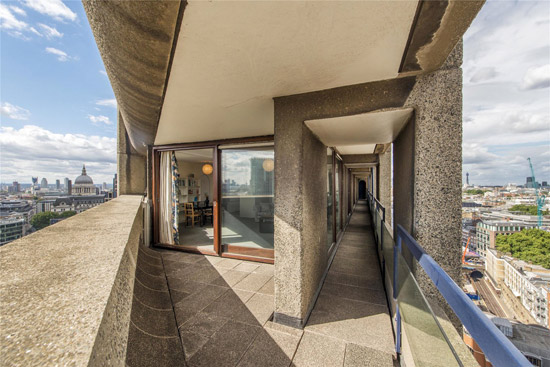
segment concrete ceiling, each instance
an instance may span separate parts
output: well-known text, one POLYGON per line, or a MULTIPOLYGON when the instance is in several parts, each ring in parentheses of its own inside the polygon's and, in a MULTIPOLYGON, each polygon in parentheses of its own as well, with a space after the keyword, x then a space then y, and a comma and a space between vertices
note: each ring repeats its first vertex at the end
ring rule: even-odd
POLYGON ((186 6, 175 52, 156 137, 155 144, 202 141, 273 134, 273 97, 288 95, 392 78, 397 76, 417 6, 417 0, 404 1, 322 2, 214 2, 190 1, 186 6))
POLYGON ((375 151, 376 144, 383 144, 392 142, 394 140, 410 118, 413 112, 413 108, 400 108, 402 109, 382 110, 362 114, 332 118, 306 121, 306 125, 314 132, 325 145, 336 147, 341 154, 371 154, 375 151))

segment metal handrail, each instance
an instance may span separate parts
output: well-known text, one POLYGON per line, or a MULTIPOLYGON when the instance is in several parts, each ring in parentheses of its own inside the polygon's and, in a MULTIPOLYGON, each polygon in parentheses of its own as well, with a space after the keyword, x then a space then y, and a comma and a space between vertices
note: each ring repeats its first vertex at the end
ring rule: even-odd
POLYGON ((385 213, 386 209, 374 195, 368 191, 367 190, 367 195, 369 195, 370 199, 376 204, 377 210, 381 210, 382 214, 382 221, 385 222, 385 213))
MULTIPOLYGON (((528 367, 532 365, 526 358, 514 345, 483 313, 458 286, 452 279, 401 225, 397 225, 397 241, 399 245, 394 248, 400 252, 402 248, 402 243, 405 243, 410 252, 422 267, 473 338, 480 347, 493 366, 514 367, 528 367)), ((394 266, 394 283, 397 278, 397 266, 394 266)), ((397 310, 398 319, 400 319, 399 310, 397 310)))

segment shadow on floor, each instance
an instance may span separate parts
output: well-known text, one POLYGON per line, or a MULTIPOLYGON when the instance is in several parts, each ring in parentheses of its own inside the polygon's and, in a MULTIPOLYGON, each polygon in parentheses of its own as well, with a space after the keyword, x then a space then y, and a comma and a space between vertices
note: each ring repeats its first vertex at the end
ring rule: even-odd
POLYGON ((301 331, 289 330, 269 322, 273 309, 273 266, 230 259, 175 252, 167 252, 141 247, 138 257, 126 362, 129 367, 148 366, 289 366, 301 336, 301 331))
POLYGON ((126 362, 128 367, 155 366, 332 366, 393 366, 393 336, 374 245, 365 206, 358 205, 343 237, 319 298, 304 331, 272 323, 270 319, 274 308, 274 265, 172 251, 139 248, 126 362))

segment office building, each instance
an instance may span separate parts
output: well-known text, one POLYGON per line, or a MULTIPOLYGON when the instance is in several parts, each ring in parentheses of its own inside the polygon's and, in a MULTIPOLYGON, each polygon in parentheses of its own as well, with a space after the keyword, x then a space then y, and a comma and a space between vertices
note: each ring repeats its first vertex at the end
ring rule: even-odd
POLYGON ((507 287, 513 295, 513 298, 517 300, 531 315, 541 326, 549 327, 550 313, 550 299, 549 295, 550 289, 550 270, 541 266, 530 264, 503 254, 490 248, 487 252, 486 263, 486 273, 493 284, 497 288, 507 287))
POLYGON ((496 241, 496 237, 499 235, 509 235, 520 231, 527 228, 533 228, 534 226, 523 222, 507 221, 484 221, 486 220, 476 223, 476 246, 479 253, 483 257, 487 256, 487 249, 495 249, 496 241))
POLYGON ((112 197, 115 198, 117 197, 117 175, 115 172, 113 180, 113 193, 112 197))
POLYGON ((7 219, 2 218, 0 221, 0 246, 4 245, 17 239, 23 237, 23 228, 26 221, 22 218, 5 218, 7 219))

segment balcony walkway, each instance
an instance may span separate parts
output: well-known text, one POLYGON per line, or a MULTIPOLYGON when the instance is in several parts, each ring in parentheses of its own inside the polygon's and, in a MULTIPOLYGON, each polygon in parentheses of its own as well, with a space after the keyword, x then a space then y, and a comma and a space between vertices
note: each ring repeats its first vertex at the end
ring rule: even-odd
POLYGON ((273 311, 274 296, 273 265, 230 259, 141 248, 138 258, 126 362, 128 367, 156 366, 393 366, 394 345, 390 317, 388 312, 366 203, 359 202, 343 237, 319 298, 304 331, 269 322, 273 311))

